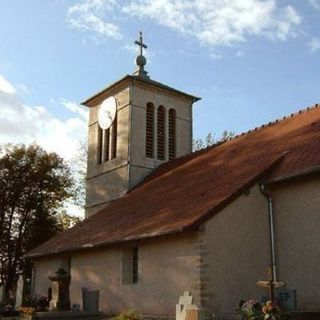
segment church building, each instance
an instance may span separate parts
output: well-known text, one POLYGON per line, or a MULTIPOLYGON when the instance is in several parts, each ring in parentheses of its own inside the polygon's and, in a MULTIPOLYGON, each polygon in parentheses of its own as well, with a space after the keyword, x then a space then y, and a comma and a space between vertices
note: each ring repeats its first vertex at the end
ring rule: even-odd
POLYGON ((84 221, 36 248, 26 255, 34 261, 32 285, 33 294, 47 294, 51 284, 48 277, 62 267, 70 276, 70 304, 83 306, 82 290, 99 291, 99 309, 111 315, 131 308, 143 314, 174 316, 176 303, 183 291, 190 291, 196 304, 205 310, 210 317, 213 313, 217 316, 234 311, 239 301, 266 296, 268 291, 256 285, 258 280, 268 280, 268 267, 271 267, 270 280, 285 283, 287 292, 294 295, 294 308, 301 310, 320 309, 319 267, 320 263, 320 107, 316 105, 199 151, 192 153, 192 108, 199 98, 151 79, 145 69, 146 60, 142 53, 144 46, 141 35, 137 43, 140 47, 140 54, 137 58, 137 71, 124 77, 83 102, 89 109, 88 138, 88 159, 86 201, 86 217, 84 221))

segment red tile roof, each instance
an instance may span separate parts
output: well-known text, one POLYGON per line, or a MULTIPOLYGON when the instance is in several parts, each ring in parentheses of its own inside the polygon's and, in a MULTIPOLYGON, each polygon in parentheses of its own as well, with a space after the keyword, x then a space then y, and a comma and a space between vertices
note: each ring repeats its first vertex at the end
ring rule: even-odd
POLYGON ((226 142, 180 158, 175 159, 160 166, 142 183, 126 195, 112 203, 107 207, 69 230, 57 236, 28 253, 28 257, 35 257, 73 251, 87 248, 181 232, 195 229, 202 223, 214 215, 244 191, 263 177, 271 179, 290 176, 320 166, 320 108, 316 105, 282 120, 271 123, 238 136, 226 142))

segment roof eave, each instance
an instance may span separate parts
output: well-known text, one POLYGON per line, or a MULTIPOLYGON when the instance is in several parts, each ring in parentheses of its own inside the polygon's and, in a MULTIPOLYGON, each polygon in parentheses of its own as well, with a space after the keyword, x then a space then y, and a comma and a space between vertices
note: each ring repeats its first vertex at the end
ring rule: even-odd
POLYGON ((44 257, 49 256, 53 256, 67 254, 74 252, 89 250, 94 248, 98 248, 107 247, 107 246, 121 244, 141 240, 154 238, 167 236, 181 233, 187 231, 183 228, 177 228, 173 229, 167 230, 163 232, 158 232, 142 234, 137 236, 129 237, 123 239, 92 244, 89 243, 84 245, 66 249, 47 252, 45 253, 39 253, 35 252, 35 253, 30 252, 30 254, 25 254, 24 257, 28 259, 35 259, 44 257))
POLYGON ((161 83, 150 79, 145 79, 138 76, 131 75, 127 75, 123 77, 117 81, 111 84, 85 100, 79 104, 90 107, 89 106, 90 102, 97 98, 98 96, 120 84, 125 81, 129 79, 133 82, 137 80, 138 81, 157 87, 157 86, 165 90, 178 94, 182 95, 192 100, 193 104, 194 103, 202 99, 200 98, 176 89, 172 88, 161 83))

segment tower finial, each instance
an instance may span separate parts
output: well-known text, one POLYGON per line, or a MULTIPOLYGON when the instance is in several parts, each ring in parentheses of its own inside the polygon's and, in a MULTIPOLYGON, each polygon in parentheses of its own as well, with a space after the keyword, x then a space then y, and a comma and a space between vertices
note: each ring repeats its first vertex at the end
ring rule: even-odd
POLYGON ((137 40, 133 43, 139 46, 139 54, 136 59, 136 63, 138 67, 134 74, 139 76, 149 78, 147 71, 144 70, 144 66, 145 66, 147 61, 145 57, 143 55, 143 48, 146 49, 147 49, 147 45, 143 43, 143 38, 142 31, 140 31, 139 34, 139 40, 137 40))

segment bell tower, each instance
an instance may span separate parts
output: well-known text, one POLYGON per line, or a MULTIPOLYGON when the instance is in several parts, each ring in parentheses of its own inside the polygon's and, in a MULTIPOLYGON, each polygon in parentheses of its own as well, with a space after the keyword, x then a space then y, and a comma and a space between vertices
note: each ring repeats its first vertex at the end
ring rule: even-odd
POLYGON ((98 211, 123 195, 141 181, 162 163, 192 152, 192 104, 200 99, 151 79, 144 68, 147 62, 142 50, 148 48, 143 42, 142 32, 135 44, 139 46, 139 54, 136 59, 137 69, 132 75, 127 75, 81 103, 89 108, 88 139, 88 154, 86 186, 86 218, 98 211))

